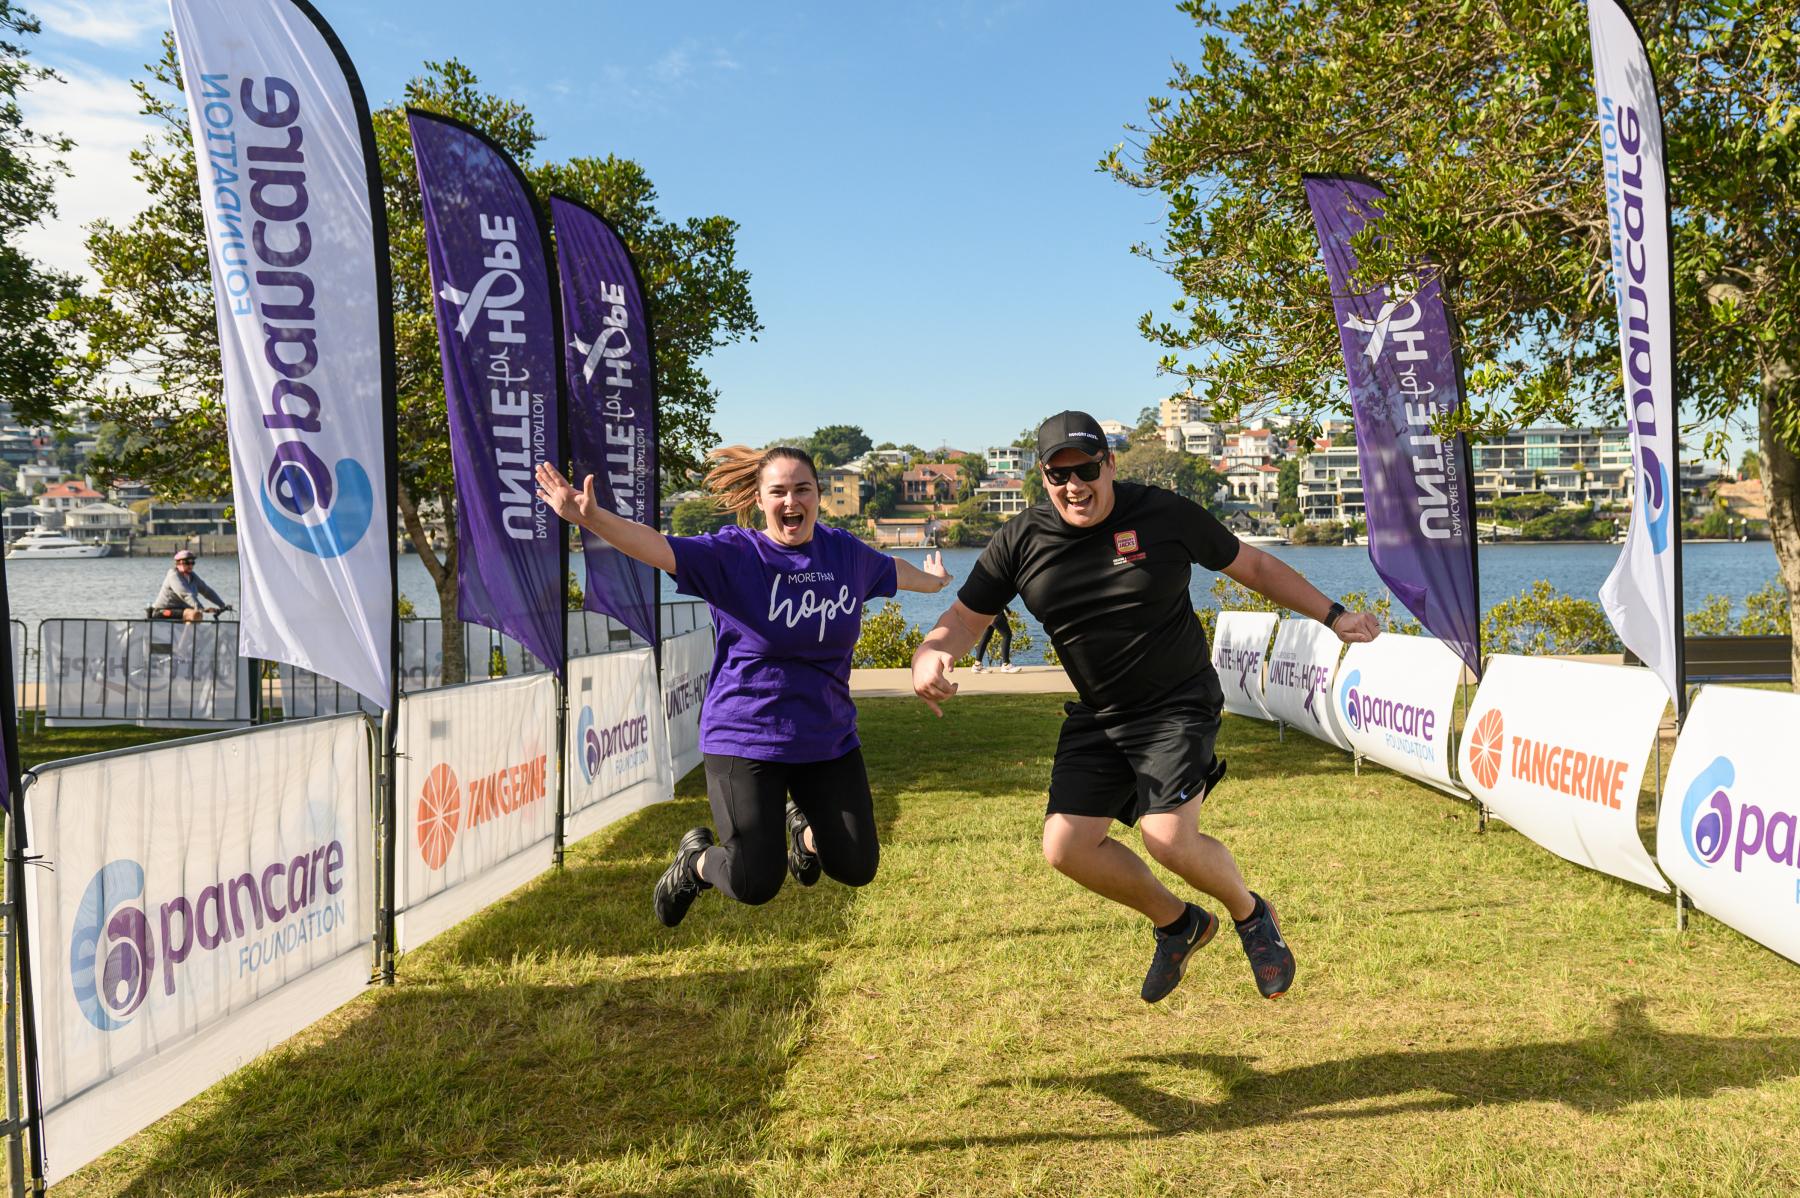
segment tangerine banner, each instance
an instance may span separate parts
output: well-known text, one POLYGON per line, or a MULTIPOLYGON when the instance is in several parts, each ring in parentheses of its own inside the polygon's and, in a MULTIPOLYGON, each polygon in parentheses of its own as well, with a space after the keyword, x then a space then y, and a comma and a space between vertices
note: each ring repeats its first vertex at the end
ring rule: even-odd
POLYGON ((1384 633, 1376 641, 1350 645, 1339 665, 1334 690, 1338 719, 1355 753, 1455 794, 1462 794, 1450 771, 1450 748, 1456 692, 1463 674, 1463 661, 1444 642, 1434 638, 1384 633))
POLYGON ((1275 613, 1221 611, 1218 617, 1214 635, 1213 664, 1219 676, 1224 696, 1224 710, 1266 721, 1273 718, 1263 702, 1263 664, 1279 618, 1275 613))
POLYGON ((567 757, 569 763, 567 841, 572 842, 641 807, 673 797, 672 763, 667 747, 668 725, 660 710, 655 660, 651 649, 645 648, 570 659, 568 678, 569 707, 567 757))
POLYGON ((402 698, 397 736, 399 824, 407 830, 396 847, 405 864, 398 872, 399 945, 409 951, 551 867, 557 797, 556 693, 553 676, 542 674, 452 686, 402 698))
POLYGON ((372 737, 364 717, 285 723, 39 767, 25 801, 30 843, 45 867, 26 871, 49 1181, 64 1177, 365 989, 374 916, 372 837, 372 737))
POLYGON ((1497 655, 1489 659, 1489 667, 1468 715, 1460 762, 1463 782, 1493 813, 1541 846, 1566 859, 1661 892, 1669 889, 1637 834, 1638 795, 1668 694, 1650 670, 1536 657, 1497 655))
POLYGON ((1696 907, 1788 958, 1800 962, 1800 800, 1794 784, 1792 740, 1800 722, 1800 695, 1711 685, 1702 689, 1686 717, 1670 770, 1657 829, 1657 860, 1670 879, 1691 897, 1696 907))
POLYGON ((1331 700, 1331 686, 1343 645, 1333 632, 1317 621, 1303 617, 1283 618, 1276 634, 1265 677, 1263 703, 1273 717, 1312 736, 1347 751, 1350 747, 1331 700))

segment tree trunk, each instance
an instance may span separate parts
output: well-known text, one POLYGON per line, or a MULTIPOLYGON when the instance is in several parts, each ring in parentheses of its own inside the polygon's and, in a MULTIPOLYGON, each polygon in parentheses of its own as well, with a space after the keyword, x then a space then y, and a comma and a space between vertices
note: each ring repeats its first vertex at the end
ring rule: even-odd
MULTIPOLYGON (((1770 531, 1777 558, 1780 578, 1788 593, 1791 630, 1800 632, 1800 458, 1780 434, 1775 416, 1772 396, 1775 384, 1772 374, 1765 368, 1759 412, 1762 477, 1770 531)), ((1800 635, 1796 635, 1791 661, 1794 687, 1800 690, 1800 635)))
POLYGON ((464 682, 467 674, 462 623, 457 616, 457 547, 453 497, 445 496, 440 498, 445 524, 446 552, 441 561, 430 542, 415 502, 406 486, 398 487, 398 500, 403 523, 414 547, 432 580, 438 594, 441 618, 442 646, 441 683, 447 685, 464 682))

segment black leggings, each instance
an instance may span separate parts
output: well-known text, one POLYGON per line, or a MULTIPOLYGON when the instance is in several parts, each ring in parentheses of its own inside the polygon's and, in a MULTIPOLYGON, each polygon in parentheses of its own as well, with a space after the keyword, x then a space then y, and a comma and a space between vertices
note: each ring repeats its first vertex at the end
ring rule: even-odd
POLYGON ((812 825, 816 847, 825 873, 845 885, 862 886, 873 880, 878 867, 879 849, 871 792, 860 748, 831 761, 798 764, 753 760, 737 756, 707 753, 704 758, 709 800, 721 843, 707 849, 701 862, 704 879, 729 897, 748 904, 766 903, 776 895, 785 877, 787 844, 785 801, 789 794, 812 825))
POLYGON ((1010 652, 1013 636, 1009 621, 1002 615, 985 630, 975 654, 975 661, 980 662, 985 660, 987 649, 991 639, 997 632, 1001 641, 1000 655, 1003 663, 1010 664, 1010 652))

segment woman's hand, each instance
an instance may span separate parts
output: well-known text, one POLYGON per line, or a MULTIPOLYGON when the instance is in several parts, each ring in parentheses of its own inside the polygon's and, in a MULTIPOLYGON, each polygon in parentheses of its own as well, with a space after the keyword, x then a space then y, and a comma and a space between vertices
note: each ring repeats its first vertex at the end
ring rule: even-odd
POLYGON ((588 475, 581 490, 577 491, 553 464, 545 461, 536 468, 537 497, 563 520, 577 524, 589 524, 598 508, 594 492, 594 479, 592 473, 588 475))
POLYGON ((939 581, 933 591, 940 590, 951 582, 951 577, 943 564, 941 551, 926 554, 921 565, 921 572, 939 581))

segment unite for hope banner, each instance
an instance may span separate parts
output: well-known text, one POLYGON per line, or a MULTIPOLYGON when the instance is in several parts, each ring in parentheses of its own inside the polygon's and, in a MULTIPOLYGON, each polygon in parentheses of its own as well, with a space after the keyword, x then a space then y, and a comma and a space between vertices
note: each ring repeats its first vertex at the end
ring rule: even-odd
POLYGON ((1462 677, 1463 661, 1443 643, 1435 638, 1384 633, 1373 642, 1350 644, 1339 665, 1334 687, 1338 718, 1353 751, 1374 761, 1454 793, 1461 793, 1450 773, 1450 736, 1456 691, 1462 677))
POLYGON ((513 637, 560 673, 565 655, 563 523, 536 498, 535 466, 562 462, 559 346, 550 280, 548 242, 528 183, 512 160, 482 134, 460 123, 418 110, 407 114, 421 191, 457 490, 459 615, 513 637))
POLYGON ((662 694, 673 780, 678 781, 704 760, 700 745, 700 716, 709 685, 714 656, 713 631, 709 628, 668 639, 663 648, 662 694))
POLYGON ((241 653, 250 658, 284 661, 340 681, 381 705, 388 703, 394 586, 387 453, 392 378, 386 232, 374 140, 360 83, 335 37, 310 9, 282 0, 170 0, 193 139, 217 311, 242 583, 241 653))
POLYGON ((661 711, 654 656, 649 648, 643 648, 571 659, 568 678, 569 716, 565 760, 569 762, 566 840, 570 843, 635 810, 671 797, 673 780, 666 719, 661 711))
POLYGON ((1308 175, 1303 179, 1332 289, 1355 421, 1371 562, 1385 583, 1431 634, 1444 641, 1479 675, 1479 622, 1474 575, 1474 526, 1462 436, 1444 442, 1431 428, 1434 418, 1460 406, 1462 386, 1449 320, 1436 273, 1429 270, 1395 288, 1357 289, 1358 260, 1350 243, 1379 212, 1385 193, 1370 181, 1345 177, 1308 175))
POLYGON ((1263 663, 1279 617, 1273 613, 1221 611, 1215 627, 1213 661, 1221 682, 1225 711, 1266 720, 1272 718, 1263 701, 1263 663))
POLYGON ((1673 757, 1658 821, 1656 858, 1666 874, 1702 910, 1793 961, 1800 961, 1800 799, 1794 784, 1793 739, 1800 722, 1800 695, 1710 685, 1702 689, 1688 714, 1673 757))
MULTIPOLYGON (((655 528, 658 520, 656 486, 657 422, 651 335, 643 290, 629 250, 613 228, 593 210, 562 197, 551 197, 550 206, 556 231, 562 308, 566 330, 565 362, 569 397, 568 418, 572 477, 577 488, 592 474, 597 501, 621 517, 655 528)), ((649 643, 655 644, 658 594, 656 570, 621 553, 586 529, 581 530, 586 576, 585 607, 615 617, 649 643)))
POLYGON ((1634 494, 1627 539, 1617 563, 1599 592, 1601 600, 1622 641, 1661 678, 1678 704, 1683 700, 1679 670, 1680 591, 1676 583, 1679 548, 1677 441, 1672 308, 1672 275, 1662 117, 1648 55, 1628 12, 1615 0, 1589 0, 1588 9, 1604 182, 1610 223, 1612 284, 1617 310, 1629 430, 1635 467, 1634 494))
POLYGON ((31 845, 49 868, 28 870, 31 947, 50 1181, 65 1176, 363 990, 368 977, 374 906, 371 837, 372 748, 368 722, 355 716, 277 725, 41 768, 25 803, 31 845))
POLYGON ((172 621, 56 619, 41 621, 41 682, 46 722, 53 727, 134 722, 147 727, 212 727, 250 723, 253 684, 247 660, 238 654, 239 628, 236 622, 210 621, 193 624, 172 621))
POLYGON ((1352 748, 1337 719, 1331 699, 1331 684, 1343 644, 1333 632, 1317 621, 1301 617, 1282 618, 1269 657, 1262 702, 1273 717, 1316 738, 1346 750, 1352 748))
POLYGON ((460 685, 402 698, 399 717, 397 790, 404 833, 399 839, 398 940, 407 951, 493 902, 550 867, 557 798, 556 690, 550 675, 460 685))
POLYGON ((1466 787, 1501 819, 1544 848, 1568 860, 1659 891, 1668 890, 1637 833, 1638 793, 1668 697, 1656 675, 1644 669, 1498 654, 1492 658, 1466 719, 1459 772, 1466 787))

